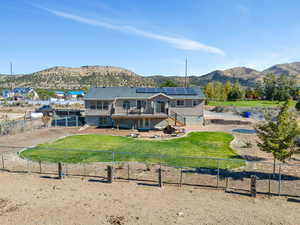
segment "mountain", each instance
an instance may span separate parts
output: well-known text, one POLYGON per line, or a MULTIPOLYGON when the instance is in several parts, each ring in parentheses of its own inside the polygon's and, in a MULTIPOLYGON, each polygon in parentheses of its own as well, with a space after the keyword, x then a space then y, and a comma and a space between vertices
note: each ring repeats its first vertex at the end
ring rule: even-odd
POLYGON ((138 75, 133 72, 123 68, 108 66, 84 66, 79 68, 61 67, 55 67, 44 70, 30 74, 26 75, 4 76, 1 78, 0 76, 0 87, 9 87, 12 85, 16 87, 17 86, 38 88, 59 89, 77 89, 88 88, 92 86, 155 86, 155 82, 150 78, 143 77, 138 75))
MULTIPOLYGON (((0 88, 17 87, 30 87, 37 88, 60 89, 79 89, 88 88, 94 86, 132 86, 153 87, 157 87, 165 81, 167 80, 171 80, 183 86, 185 82, 185 78, 182 76, 172 76, 156 75, 145 77, 123 68, 108 66, 83 66, 78 68, 62 67, 54 67, 30 74, 24 75, 16 75, 12 76, 6 75, 0 75, 0 88)), ((275 65, 263 71, 259 71, 245 67, 237 67, 225 70, 217 70, 201 76, 193 75, 188 77, 187 82, 192 86, 203 86, 210 82, 224 82, 229 81, 233 82, 237 80, 244 86, 254 86, 257 82, 262 80, 267 73, 273 73, 276 75, 291 75, 291 74, 295 75, 300 79, 300 62, 296 62, 292 63, 282 64, 275 65)))
POLYGON ((282 75, 280 74, 289 75, 297 75, 297 77, 300 77, 300 62, 293 62, 295 63, 279 64, 275 65, 263 71, 264 74, 271 73, 275 74, 276 75, 282 75))
MULTIPOLYGON (((255 85, 257 79, 258 80, 262 76, 261 72, 255 70, 250 68, 242 67, 236 67, 226 70, 216 70, 205 75, 199 76, 194 76, 196 75, 190 76, 188 78, 188 83, 192 85, 199 86, 204 86, 208 83, 210 82, 214 82, 218 81, 223 83, 229 80, 229 81, 233 82, 237 80, 241 83, 241 85, 247 86, 251 86, 255 85)), ((151 77, 156 83, 161 84, 163 81, 167 80, 171 80, 179 84, 183 85, 185 81, 184 80, 185 78, 181 76, 166 76, 158 75, 156 76, 151 76, 151 77)))

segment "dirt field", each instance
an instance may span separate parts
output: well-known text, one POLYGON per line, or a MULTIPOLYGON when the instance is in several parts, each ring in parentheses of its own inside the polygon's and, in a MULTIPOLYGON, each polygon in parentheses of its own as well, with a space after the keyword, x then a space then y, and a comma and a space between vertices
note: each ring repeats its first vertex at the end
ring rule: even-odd
MULTIPOLYGON (((110 224, 114 225, 131 224, 204 224, 208 225, 219 224, 254 224, 268 224, 272 225, 287 224, 295 225, 300 223, 300 205, 299 197, 296 202, 286 201, 295 198, 290 194, 288 198, 274 196, 270 198, 265 195, 260 195, 255 199, 249 197, 244 190, 249 190, 249 179, 241 180, 230 179, 230 187, 235 193, 224 193, 224 189, 220 190, 204 187, 216 184, 216 177, 205 172, 198 174, 184 174, 183 181, 201 185, 203 187, 185 185, 180 189, 175 185, 167 185, 162 189, 158 188, 155 183, 145 183, 142 179, 157 178, 157 174, 153 168, 148 174, 137 165, 134 176, 140 180, 129 182, 119 179, 112 184, 107 184, 98 177, 76 177, 70 176, 63 180, 42 177, 36 173, 31 174, 0 172, 1 183, 6 185, 0 185, 0 224, 11 225, 19 224, 34 225, 38 224, 49 225, 57 224, 66 225, 83 225, 110 224)), ((81 131, 75 128, 50 128, 8 136, 0 136, 0 145, 31 146, 53 140, 66 135, 93 133, 117 135, 127 135, 133 132, 129 130, 95 129, 91 128, 81 131)), ((236 139, 232 144, 233 148, 246 158, 266 162, 271 162, 271 156, 258 150, 255 144, 255 135, 243 134, 234 132, 236 139), (254 145, 250 148, 241 148, 248 140, 254 145)), ((90 173, 94 176, 106 176, 105 166, 93 165, 85 167, 81 165, 71 169, 77 173, 90 173)), ((208 131, 231 131, 236 128, 253 129, 249 126, 210 125, 200 129, 208 131)), ((283 192, 292 193, 291 188, 297 193, 300 187, 300 182, 296 180, 283 182, 283 192)), ((21 149, 14 149, 8 159, 16 165, 6 164, 14 167, 19 164, 23 166, 19 171, 26 171, 28 165, 18 158, 15 152, 21 149)), ((300 171, 300 167, 284 168, 283 172, 297 176, 300 171)), ((171 182, 178 180, 179 173, 171 170, 168 178, 171 182)), ((260 190, 267 191, 268 184, 266 180, 259 180, 258 185, 260 190)), ((43 170, 52 170, 57 174, 57 166, 43 166, 43 170)), ((272 182, 271 192, 276 193, 278 184, 276 180, 272 182)), ((126 178, 127 174, 126 170, 118 170, 118 174, 126 178)), ((257 164, 254 169, 258 171, 267 170, 257 164)), ((37 164, 30 170, 38 172, 39 168, 37 164)), ((290 164, 299 163, 297 158, 289 162, 290 164)), ((225 187, 225 180, 220 180, 220 186, 225 187)), ((187 131, 191 131, 199 129, 190 127, 187 131)), ((0 151, 7 151, 7 148, 0 148, 0 151)), ((50 177, 56 177, 52 173, 50 177)))
POLYGON ((288 201, 284 198, 258 198, 254 199, 244 196, 229 194, 216 190, 184 187, 180 190, 176 187, 170 186, 162 188, 138 185, 134 183, 120 182, 110 184, 99 182, 90 182, 86 179, 72 178, 61 180, 39 178, 37 175, 28 175, 0 173, 1 183, 6 185, 0 185, 0 224, 11 225, 23 224, 30 225, 95 225, 110 224, 114 225, 127 224, 151 224, 155 225, 166 224, 182 224, 189 225, 204 224, 209 225, 218 224, 227 225, 236 224, 243 225, 276 224, 293 225, 300 224, 300 210, 299 203, 288 201))

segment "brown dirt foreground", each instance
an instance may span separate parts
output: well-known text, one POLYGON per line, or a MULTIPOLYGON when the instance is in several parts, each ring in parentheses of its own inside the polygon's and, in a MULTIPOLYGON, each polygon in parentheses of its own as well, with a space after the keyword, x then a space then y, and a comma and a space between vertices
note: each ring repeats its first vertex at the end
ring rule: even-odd
POLYGON ((243 225, 276 224, 293 225, 300 224, 300 210, 299 203, 289 202, 284 198, 273 197, 269 199, 260 197, 255 199, 249 197, 224 193, 224 191, 185 187, 178 190, 178 187, 168 186, 161 189, 157 187, 143 186, 134 183, 118 182, 111 184, 99 182, 91 182, 86 179, 74 178, 68 178, 60 180, 41 178, 36 175, 13 174, 1 172, 0 177, 1 182, 0 189, 0 225, 99 225, 106 224, 113 225, 140 224, 147 225, 176 224, 193 225, 204 224, 208 225, 219 224, 225 225, 234 224, 243 225))

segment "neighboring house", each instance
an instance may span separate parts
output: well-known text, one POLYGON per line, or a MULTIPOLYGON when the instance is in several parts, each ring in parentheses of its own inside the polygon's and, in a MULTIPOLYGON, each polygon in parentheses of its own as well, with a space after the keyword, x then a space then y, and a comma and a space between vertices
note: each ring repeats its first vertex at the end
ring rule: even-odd
POLYGON ((65 96, 65 92, 63 91, 55 91, 55 94, 57 98, 64 98, 65 96))
POLYGON ((82 97, 84 97, 85 93, 84 91, 80 90, 78 91, 71 91, 67 92, 66 97, 69 99, 76 99, 82 97))
POLYGON ((35 100, 39 98, 39 97, 36 91, 32 88, 26 87, 27 88, 20 87, 22 88, 15 88, 13 89, 14 97, 14 98, 19 99, 17 98, 30 99, 35 100))
POLYGON ((3 99, 4 98, 9 98, 13 97, 13 92, 12 91, 8 89, 4 89, 2 92, 3 99))
POLYGON ((21 87, 22 88, 14 88, 13 90, 9 90, 7 89, 3 91, 3 97, 6 98, 24 99, 30 99, 34 100, 39 98, 38 94, 37 93, 33 88, 21 87))
POLYGON ((200 88, 142 88, 120 87, 96 87, 98 88, 93 88, 85 95, 86 121, 87 124, 102 127, 112 127, 132 129, 147 129, 162 128, 169 124, 170 120, 179 125, 190 125, 201 126, 203 123, 203 109, 205 97, 200 88))

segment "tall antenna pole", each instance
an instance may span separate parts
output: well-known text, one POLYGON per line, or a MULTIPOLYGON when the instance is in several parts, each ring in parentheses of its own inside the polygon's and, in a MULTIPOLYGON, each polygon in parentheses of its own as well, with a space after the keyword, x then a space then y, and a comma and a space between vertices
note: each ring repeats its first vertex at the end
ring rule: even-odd
POLYGON ((10 74, 13 75, 13 65, 11 61, 10 64, 10 74))
POLYGON ((188 62, 187 60, 188 60, 186 56, 185 65, 185 83, 184 87, 187 88, 187 78, 188 68, 188 64, 187 66, 188 62))
MULTIPOLYGON (((10 62, 10 74, 12 77, 13 73, 13 64, 14 63, 10 62)), ((13 83, 11 79, 11 90, 13 90, 13 83)))

